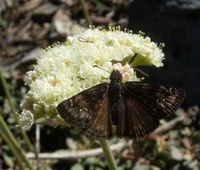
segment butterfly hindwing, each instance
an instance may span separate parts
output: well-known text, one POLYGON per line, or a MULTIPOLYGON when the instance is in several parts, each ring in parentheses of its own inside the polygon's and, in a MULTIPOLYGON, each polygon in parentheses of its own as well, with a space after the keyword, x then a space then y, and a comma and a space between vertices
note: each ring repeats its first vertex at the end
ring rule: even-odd
POLYGON ((128 82, 124 84, 124 88, 123 99, 125 107, 125 111, 122 115, 120 124, 117 127, 117 135, 120 137, 132 138, 137 139, 142 138, 152 132, 158 127, 159 123, 159 119, 165 118, 170 116, 174 114, 174 112, 178 109, 182 102, 184 98, 185 94, 184 90, 172 86, 157 84, 150 84, 138 82, 128 82))
POLYGON ((147 135, 154 131, 158 126, 159 124, 159 119, 155 116, 151 115, 146 105, 144 105, 139 102, 132 97, 128 95, 127 97, 125 94, 124 99, 125 111, 121 116, 120 121, 116 128, 117 130, 117 136, 122 137, 134 139, 138 139, 142 138, 147 135))
POLYGON ((91 136, 95 138, 102 139, 108 139, 112 138, 114 134, 113 133, 112 125, 111 114, 111 107, 109 105, 107 93, 104 93, 104 101, 103 99, 99 106, 99 108, 95 111, 97 112, 95 117, 93 121, 90 125, 84 132, 86 135, 91 136))
POLYGON ((112 134, 112 123, 111 121, 109 108, 107 98, 107 91, 109 86, 108 83, 102 83, 100 84, 95 86, 82 92, 81 92, 74 96, 60 103, 57 107, 57 109, 62 118, 71 124, 72 126, 81 128, 87 136, 94 136, 100 138, 111 138, 112 134))

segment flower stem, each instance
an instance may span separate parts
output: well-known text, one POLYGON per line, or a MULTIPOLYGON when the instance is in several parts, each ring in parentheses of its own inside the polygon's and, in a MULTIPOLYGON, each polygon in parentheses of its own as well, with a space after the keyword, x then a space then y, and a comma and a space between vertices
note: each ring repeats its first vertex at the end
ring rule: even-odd
POLYGON ((110 170, 117 170, 117 166, 111 151, 109 145, 108 141, 106 140, 99 140, 104 153, 108 164, 110 170))
POLYGON ((83 12, 86 20, 88 24, 88 25, 92 25, 92 22, 87 8, 85 2, 85 0, 81 0, 81 3, 83 8, 83 12))

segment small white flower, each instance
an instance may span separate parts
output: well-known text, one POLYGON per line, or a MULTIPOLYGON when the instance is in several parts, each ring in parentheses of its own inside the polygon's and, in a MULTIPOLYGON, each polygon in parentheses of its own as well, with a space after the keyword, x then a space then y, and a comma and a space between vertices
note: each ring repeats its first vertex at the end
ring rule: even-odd
POLYGON ((30 128, 34 122, 33 114, 28 110, 23 109, 23 110, 21 114, 17 114, 19 115, 20 125, 24 127, 25 128, 30 128))

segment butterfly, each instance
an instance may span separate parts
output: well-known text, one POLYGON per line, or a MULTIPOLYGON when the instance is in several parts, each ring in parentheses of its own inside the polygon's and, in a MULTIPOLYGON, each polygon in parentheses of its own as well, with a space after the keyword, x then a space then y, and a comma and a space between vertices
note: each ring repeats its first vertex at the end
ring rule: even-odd
POLYGON ((112 139, 115 135, 121 138, 136 139, 140 139, 148 135, 156 129, 159 125, 159 120, 165 118, 172 116, 177 109, 179 108, 183 101, 185 96, 185 92, 183 89, 163 84, 154 84, 130 81, 131 82, 122 83, 122 74, 117 70, 113 70, 110 75, 110 83, 105 82, 97 85, 81 92, 70 98, 60 103, 57 107, 58 112, 62 118, 73 126, 82 129, 85 135, 98 139, 112 139))

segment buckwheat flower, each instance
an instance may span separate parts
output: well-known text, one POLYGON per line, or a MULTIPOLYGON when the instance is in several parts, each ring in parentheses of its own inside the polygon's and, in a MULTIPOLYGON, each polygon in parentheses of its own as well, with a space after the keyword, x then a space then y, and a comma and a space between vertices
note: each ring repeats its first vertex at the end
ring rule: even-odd
POLYGON ((30 111, 26 110, 24 110, 20 115, 19 113, 19 118, 21 125, 25 128, 30 128, 32 125, 34 121, 33 115, 30 111))
POLYGON ((120 72, 122 76, 122 80, 123 82, 127 82, 129 80, 135 80, 137 79, 136 75, 134 75, 133 67, 132 69, 129 64, 127 64, 124 66, 123 67, 121 63, 118 63, 113 65, 113 69, 120 71, 120 72))
POLYGON ((117 27, 113 27, 108 30, 97 28, 93 28, 87 29, 73 36, 69 36, 64 44, 57 44, 41 52, 41 56, 37 59, 37 63, 32 71, 27 72, 25 79, 25 82, 30 88, 25 99, 21 104, 22 113, 23 119, 21 119, 24 126, 28 126, 32 124, 32 122, 39 123, 48 124, 52 126, 65 125, 69 126, 59 115, 56 110, 57 105, 64 100, 73 96, 80 92, 100 83, 110 81, 110 72, 114 69, 118 69, 121 73, 123 78, 123 82, 130 81, 140 81, 135 72, 132 66, 145 65, 152 65, 159 67, 163 65, 164 54, 157 44, 151 41, 149 37, 144 37, 140 34, 134 34, 130 31, 123 32, 117 27), (29 118, 33 115, 33 119, 29 118), (25 120, 32 120, 30 121, 23 121, 25 120))

